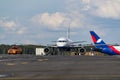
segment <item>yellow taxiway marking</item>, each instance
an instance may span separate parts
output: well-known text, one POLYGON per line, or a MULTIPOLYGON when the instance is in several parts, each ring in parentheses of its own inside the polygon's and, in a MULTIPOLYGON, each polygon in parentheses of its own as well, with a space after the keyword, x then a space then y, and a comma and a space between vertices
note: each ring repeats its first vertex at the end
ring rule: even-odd
POLYGON ((43 59, 44 61, 48 61, 48 59, 43 59))
MULTIPOLYGON (((11 66, 13 66, 17 64, 15 63, 6 63, 6 65, 11 66)), ((22 62, 19 64, 28 64, 28 62, 22 62)))
POLYGON ((21 64, 28 64, 28 62, 21 62, 21 64))
POLYGON ((3 56, 0 56, 0 58, 3 58, 3 56))
POLYGON ((5 64, 10 66, 17 65, 15 63, 7 63, 5 64))
POLYGON ((38 59, 38 61, 48 61, 48 59, 38 59))

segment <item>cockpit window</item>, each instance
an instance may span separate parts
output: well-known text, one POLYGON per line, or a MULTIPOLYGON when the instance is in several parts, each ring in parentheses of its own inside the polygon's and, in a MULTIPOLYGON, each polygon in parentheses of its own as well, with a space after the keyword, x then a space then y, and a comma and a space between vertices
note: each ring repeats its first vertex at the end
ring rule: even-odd
POLYGON ((66 41, 57 41, 60 42, 68 42, 66 41))

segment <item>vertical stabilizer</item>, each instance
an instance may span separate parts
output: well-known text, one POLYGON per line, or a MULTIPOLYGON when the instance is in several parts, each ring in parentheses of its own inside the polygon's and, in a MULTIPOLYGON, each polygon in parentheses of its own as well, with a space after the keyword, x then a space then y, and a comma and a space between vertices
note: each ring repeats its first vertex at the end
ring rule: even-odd
POLYGON ((70 27, 69 25, 67 32, 67 39, 70 39, 70 27))
POLYGON ((107 47, 106 43, 93 31, 90 31, 91 36, 92 40, 97 48, 102 48, 107 47))

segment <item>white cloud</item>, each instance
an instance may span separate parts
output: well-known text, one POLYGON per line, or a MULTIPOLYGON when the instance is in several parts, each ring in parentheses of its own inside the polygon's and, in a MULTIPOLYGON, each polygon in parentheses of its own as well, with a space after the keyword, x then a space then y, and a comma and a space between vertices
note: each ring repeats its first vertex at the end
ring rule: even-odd
POLYGON ((50 25, 54 27, 60 26, 63 22, 64 24, 64 22, 66 18, 62 13, 56 12, 56 13, 49 15, 51 14, 46 13, 42 14, 41 17, 41 23, 50 25))
POLYGON ((2 27, 6 28, 11 29, 16 26, 16 23, 15 22, 11 20, 12 21, 6 21, 0 20, 0 27, 2 27))
POLYGON ((52 26, 50 27, 56 28, 63 24, 66 19, 66 16, 65 18, 64 14, 57 12, 52 14, 46 13, 40 14, 33 17, 32 19, 35 23, 42 24, 48 26, 52 26))
POLYGON ((10 22, 5 22, 4 25, 6 28, 12 28, 17 25, 16 24, 14 21, 8 21, 10 22))
POLYGON ((22 25, 19 21, 15 20, 9 20, 9 18, 4 18, 4 16, 1 20, 0 18, 0 26, 2 30, 6 33, 12 33, 17 34, 21 34, 25 33, 26 27, 25 29, 24 25, 22 25))
POLYGON ((73 28, 77 28, 81 27, 82 23, 84 19, 83 20, 84 15, 77 12, 70 12, 72 13, 65 12, 67 13, 56 12, 52 14, 45 12, 47 13, 44 13, 37 15, 32 18, 32 20, 35 24, 48 26, 49 28, 54 29, 58 29, 68 27, 69 25, 73 28))
POLYGON ((102 4, 100 5, 102 6, 98 6, 98 9, 96 9, 95 13, 99 16, 107 18, 111 18, 118 19, 120 18, 120 0, 108 0, 110 1, 107 0, 106 3, 102 4))
POLYGON ((83 10, 88 10, 88 13, 92 13, 93 15, 105 18, 120 19, 120 0, 82 0, 85 5, 84 6, 85 9, 83 10))

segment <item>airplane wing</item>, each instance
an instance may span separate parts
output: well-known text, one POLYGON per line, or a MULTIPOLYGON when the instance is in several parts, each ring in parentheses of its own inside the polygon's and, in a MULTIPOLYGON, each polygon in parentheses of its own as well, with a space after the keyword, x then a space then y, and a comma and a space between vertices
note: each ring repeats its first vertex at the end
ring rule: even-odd
POLYGON ((57 45, 55 44, 48 44, 45 46, 50 47, 57 47, 57 45))
POLYGON ((75 42, 71 42, 74 43, 82 43, 87 41, 77 41, 75 42))
POLYGON ((54 42, 58 42, 56 41, 51 41, 54 42))

